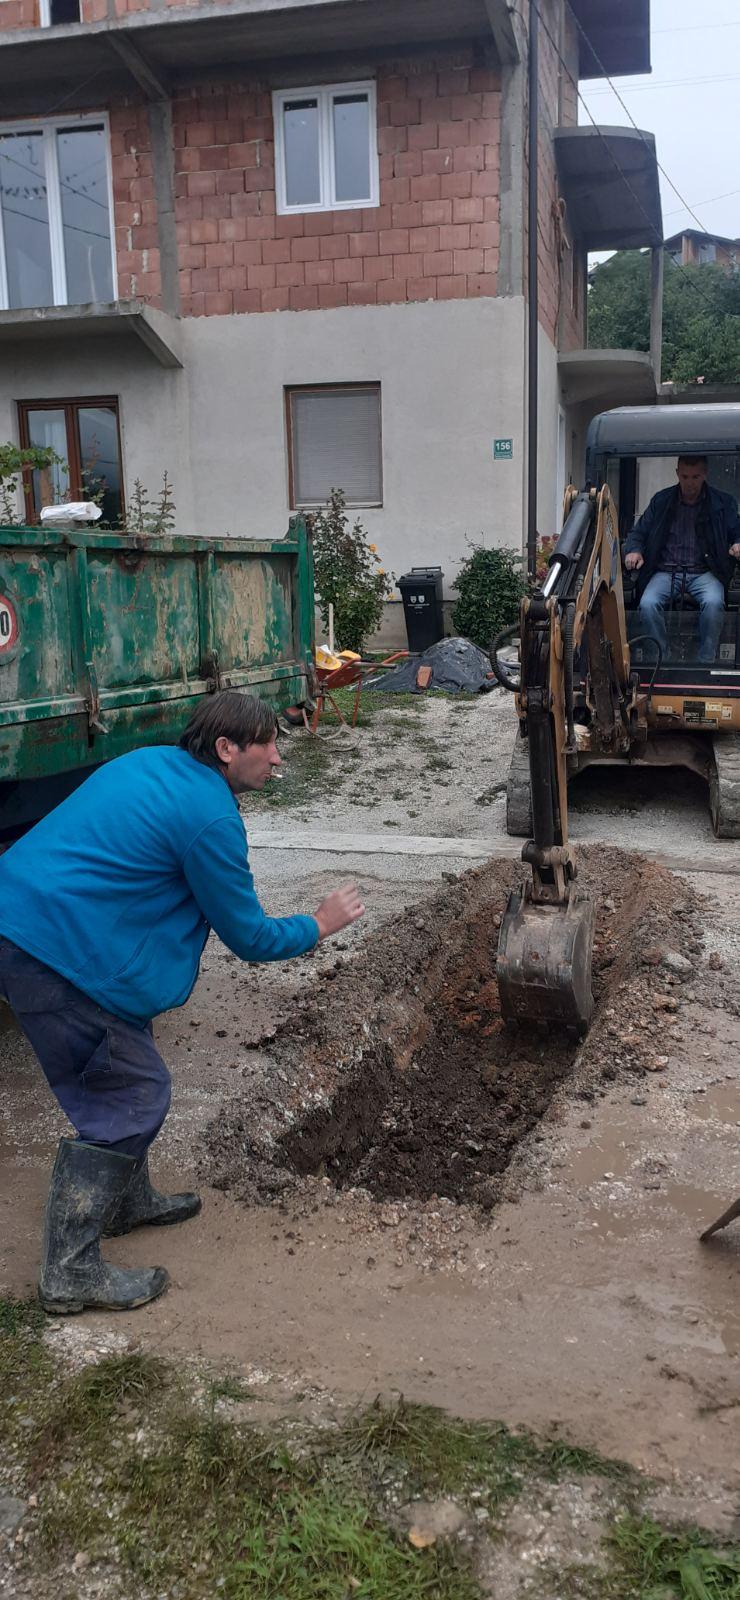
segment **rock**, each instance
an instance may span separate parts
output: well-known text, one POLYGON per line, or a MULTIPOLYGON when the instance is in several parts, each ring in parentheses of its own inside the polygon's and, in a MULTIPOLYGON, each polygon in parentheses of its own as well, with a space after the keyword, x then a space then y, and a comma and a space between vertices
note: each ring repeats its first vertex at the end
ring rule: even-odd
POLYGON ((27 1503, 14 1496, 3 1493, 0 1497, 0 1534, 12 1535, 19 1526, 27 1509, 27 1503))
POLYGON ((660 965, 662 958, 662 952, 658 949, 652 948, 644 951, 641 958, 644 965, 651 966, 656 966, 660 965))
POLYGON ((694 968, 694 964, 684 956, 677 952, 668 950, 663 953, 662 964, 670 971, 680 977, 684 977, 693 972, 694 968))
POLYGON ((721 956, 718 952, 714 951, 710 954, 708 964, 710 969, 714 971, 720 971, 723 967, 723 961, 721 956))
POLYGON ((408 1529, 409 1540, 417 1548, 423 1548, 434 1543, 440 1538, 450 1538, 461 1532, 467 1521, 466 1511, 453 1501, 448 1499, 441 1499, 437 1501, 415 1501, 402 1509, 401 1516, 408 1529))
POLYGON ((88 1552, 78 1551, 75 1556, 72 1564, 75 1571, 80 1571, 86 1569, 90 1564, 91 1558, 88 1552))

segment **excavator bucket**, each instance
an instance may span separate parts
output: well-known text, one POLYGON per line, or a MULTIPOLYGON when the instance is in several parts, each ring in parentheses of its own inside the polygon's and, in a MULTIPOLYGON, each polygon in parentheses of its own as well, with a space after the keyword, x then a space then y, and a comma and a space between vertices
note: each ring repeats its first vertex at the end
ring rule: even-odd
POLYGON ((505 1020, 527 1024, 558 1024, 584 1035, 587 1030, 593 1009, 591 985, 592 953, 594 930, 594 907, 590 898, 580 895, 571 885, 566 902, 549 904, 533 901, 531 883, 526 883, 523 889, 511 892, 501 926, 497 958, 497 976, 502 1014, 505 1020))

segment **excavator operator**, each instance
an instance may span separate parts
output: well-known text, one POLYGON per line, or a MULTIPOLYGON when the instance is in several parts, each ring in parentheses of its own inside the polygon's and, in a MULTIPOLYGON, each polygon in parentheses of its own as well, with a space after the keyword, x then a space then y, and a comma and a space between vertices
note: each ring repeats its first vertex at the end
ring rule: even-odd
POLYGON ((733 559, 740 560, 740 518, 734 497, 707 484, 707 457, 697 455, 681 455, 677 463, 677 486, 656 492, 625 543, 625 568, 638 574, 639 612, 647 633, 657 642, 665 659, 670 651, 663 613, 677 593, 687 593, 699 606, 699 662, 712 665, 716 658, 725 608, 725 589, 730 580, 733 559))

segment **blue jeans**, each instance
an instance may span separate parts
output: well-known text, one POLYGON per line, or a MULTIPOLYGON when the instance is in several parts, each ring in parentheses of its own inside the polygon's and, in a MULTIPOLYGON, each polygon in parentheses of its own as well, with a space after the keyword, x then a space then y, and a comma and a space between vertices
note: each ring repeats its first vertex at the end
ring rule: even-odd
POLYGON ((713 664, 716 659, 725 610, 724 591, 722 584, 711 572, 684 575, 658 571, 649 580, 640 600, 639 613, 644 620, 646 632, 659 644, 665 662, 670 652, 663 613, 670 603, 673 595, 680 597, 685 582, 685 591, 699 604, 699 661, 703 664, 713 664))
POLYGON ((52 1091, 82 1141, 110 1147, 138 1158, 143 1156, 164 1122, 170 1103, 170 1074, 154 1043, 151 1025, 139 1028, 106 1011, 57 973, 0 935, 0 998, 6 999, 37 1056, 52 1091))

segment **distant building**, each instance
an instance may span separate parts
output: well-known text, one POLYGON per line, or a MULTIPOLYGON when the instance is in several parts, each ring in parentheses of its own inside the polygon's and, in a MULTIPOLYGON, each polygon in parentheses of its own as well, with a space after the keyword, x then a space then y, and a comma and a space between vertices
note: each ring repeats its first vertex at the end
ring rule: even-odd
POLYGON ((677 266, 716 264, 730 272, 737 272, 740 261, 740 240, 707 233, 698 230, 688 229, 676 234, 665 240, 665 252, 677 266))

